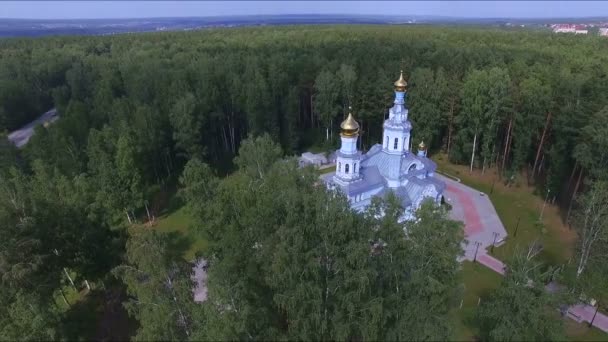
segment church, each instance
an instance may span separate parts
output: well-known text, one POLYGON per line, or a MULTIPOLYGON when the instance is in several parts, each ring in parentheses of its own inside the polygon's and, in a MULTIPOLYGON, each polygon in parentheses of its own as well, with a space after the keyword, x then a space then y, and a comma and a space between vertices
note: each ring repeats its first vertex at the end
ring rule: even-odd
POLYGON ((406 106, 406 92, 407 84, 401 71, 399 79, 394 83, 395 89, 395 98, 393 107, 389 111, 389 116, 383 125, 383 143, 372 146, 370 150, 364 154, 356 148, 359 135, 359 126, 350 110, 347 118, 340 125, 341 147, 336 152, 336 172, 326 174, 322 177, 328 188, 341 191, 347 196, 352 208, 358 211, 362 211, 371 203, 371 199, 375 196, 384 196, 391 191, 395 193, 400 200, 405 211, 401 221, 412 219, 414 213, 424 200, 431 200, 440 204, 445 184, 433 176, 437 165, 426 156, 426 147, 422 141, 418 146, 416 155, 410 149, 410 133, 413 127, 408 119, 408 110, 406 106))

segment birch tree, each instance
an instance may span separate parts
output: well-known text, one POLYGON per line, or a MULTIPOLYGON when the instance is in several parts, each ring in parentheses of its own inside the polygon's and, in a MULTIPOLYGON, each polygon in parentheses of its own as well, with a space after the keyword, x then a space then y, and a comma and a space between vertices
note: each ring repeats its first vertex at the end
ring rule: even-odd
MULTIPOLYGON (((315 91, 314 102, 314 109, 318 117, 320 117, 326 129, 326 141, 330 140, 330 131, 332 128, 332 122, 338 110, 337 103, 340 92, 340 86, 337 82, 336 75, 329 71, 323 71, 316 77, 314 87, 315 91)), ((352 75, 348 75, 349 79, 352 75)))
POLYGON ((579 238, 577 252, 577 263, 576 274, 578 278, 585 271, 590 258, 605 256, 606 251, 602 250, 608 240, 608 182, 604 181, 597 181, 591 186, 589 191, 582 196, 580 200, 580 208, 575 217, 574 222, 579 238))
POLYGON ((128 292, 132 297, 124 304, 130 314, 139 321, 139 328, 134 339, 140 341, 159 340, 186 340, 192 332, 191 310, 194 304, 192 297, 192 289, 194 284, 190 278, 191 266, 183 260, 182 256, 172 251, 176 243, 170 235, 157 233, 151 230, 146 230, 132 235, 127 244, 126 262, 114 269, 113 273, 123 280, 127 286, 128 292))
MULTIPOLYGON (((487 81, 487 72, 476 70, 468 74, 463 84, 462 97, 462 113, 457 117, 460 128, 459 134, 462 146, 468 146, 467 139, 472 139, 472 147, 470 150, 470 172, 473 172, 476 150, 478 146, 478 140, 484 126, 485 112, 489 101, 485 84, 487 81)), ((468 148, 463 148, 463 152, 469 150, 468 148)))

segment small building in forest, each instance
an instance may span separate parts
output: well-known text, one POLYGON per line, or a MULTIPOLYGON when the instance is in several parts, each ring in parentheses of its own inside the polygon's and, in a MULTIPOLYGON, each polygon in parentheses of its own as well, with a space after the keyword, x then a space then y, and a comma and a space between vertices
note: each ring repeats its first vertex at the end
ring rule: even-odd
POLYGON ((320 153, 314 154, 310 152, 306 152, 301 155, 299 162, 300 166, 313 165, 317 167, 319 167, 328 164, 328 158, 322 153, 320 153))

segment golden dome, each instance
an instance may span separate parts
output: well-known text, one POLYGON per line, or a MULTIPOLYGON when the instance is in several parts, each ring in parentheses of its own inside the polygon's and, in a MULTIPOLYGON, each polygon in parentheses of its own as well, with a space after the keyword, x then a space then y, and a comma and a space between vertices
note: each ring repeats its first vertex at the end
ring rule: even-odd
POLYGON ((358 134, 359 130, 359 125, 355 120, 350 110, 353 108, 349 107, 349 112, 348 117, 341 123, 340 127, 342 131, 341 134, 344 136, 354 136, 358 134))
POLYGON ((426 146, 424 142, 425 141, 420 141, 422 142, 418 145, 418 149, 421 150, 426 150, 426 146))
POLYGON ((395 85, 396 90, 401 91, 405 91, 406 86, 407 88, 407 83, 403 77, 403 71, 401 70, 399 79, 398 80, 394 82, 394 87, 395 85))

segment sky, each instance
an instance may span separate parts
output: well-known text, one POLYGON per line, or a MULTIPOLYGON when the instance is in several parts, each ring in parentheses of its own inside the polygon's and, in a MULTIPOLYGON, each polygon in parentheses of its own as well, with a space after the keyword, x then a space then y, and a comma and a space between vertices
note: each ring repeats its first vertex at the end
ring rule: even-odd
POLYGON ((199 1, 37 1, 0 1, 0 18, 61 19, 130 18, 171 17, 197 17, 210 16, 276 14, 364 14, 397 15, 431 15, 474 18, 500 17, 521 18, 564 17, 608 16, 608 2, 596 1, 427 1, 199 1))

